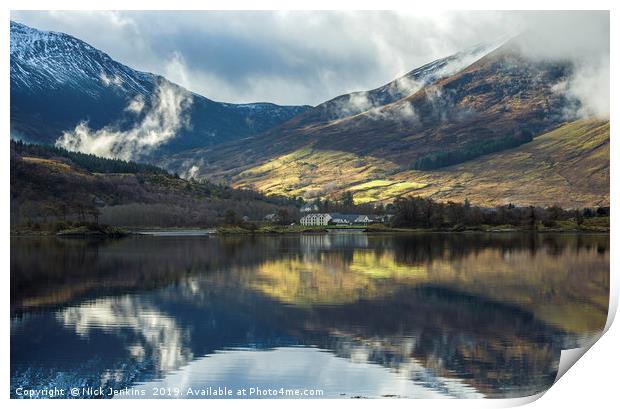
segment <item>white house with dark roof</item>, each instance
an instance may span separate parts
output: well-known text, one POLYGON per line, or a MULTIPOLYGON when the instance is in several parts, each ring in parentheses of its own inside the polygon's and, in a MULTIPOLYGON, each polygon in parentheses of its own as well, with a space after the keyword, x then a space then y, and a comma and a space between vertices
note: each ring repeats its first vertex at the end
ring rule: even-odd
POLYGON ((300 219, 300 224, 304 226, 324 226, 328 225, 332 218, 330 214, 326 213, 312 213, 304 216, 300 219))
POLYGON ((302 213, 306 213, 317 212, 319 211, 319 209, 317 205, 313 203, 306 203, 308 204, 304 204, 300 209, 301 214, 302 213))
POLYGON ((368 224, 374 222, 375 220, 372 216, 364 215, 358 215, 354 222, 356 224, 368 224))
POLYGON ((355 224, 356 219, 361 215, 353 214, 331 213, 330 214, 332 223, 335 224, 344 225, 348 225, 355 224))

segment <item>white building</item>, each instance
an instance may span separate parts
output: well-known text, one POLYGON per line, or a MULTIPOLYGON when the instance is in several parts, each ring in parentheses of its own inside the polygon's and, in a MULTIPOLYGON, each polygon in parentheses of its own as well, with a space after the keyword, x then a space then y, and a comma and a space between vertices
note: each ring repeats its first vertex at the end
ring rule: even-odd
POLYGON ((272 214, 267 214, 264 218, 265 221, 270 222, 275 222, 279 221, 279 220, 278 216, 274 213, 270 213, 272 214))
POLYGON ((311 203, 307 203, 300 208, 300 212, 303 213, 318 212, 319 210, 318 206, 315 204, 311 203))
POLYGON ((334 225, 366 225, 374 223, 388 223, 394 215, 384 215, 378 216, 374 215, 354 214, 330 213, 311 213, 303 216, 300 220, 300 224, 306 226, 325 226, 329 224, 334 225))
POLYGON ((372 217, 370 217, 367 215, 360 215, 355 219, 354 224, 368 224, 375 221, 372 217))
POLYGON ((355 224, 356 219, 358 218, 358 214, 347 214, 335 213, 331 213, 330 215, 332 219, 332 223, 338 225, 350 225, 355 224))
POLYGON ((311 213, 313 214, 308 214, 304 216, 300 219, 300 224, 304 226, 326 226, 332 218, 330 214, 326 213, 311 213))

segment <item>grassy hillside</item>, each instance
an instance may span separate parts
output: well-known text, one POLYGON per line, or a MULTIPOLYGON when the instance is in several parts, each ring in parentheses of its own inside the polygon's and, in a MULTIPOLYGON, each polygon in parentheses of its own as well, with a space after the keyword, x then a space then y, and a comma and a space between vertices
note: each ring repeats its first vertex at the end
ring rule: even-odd
POLYGON ((338 197, 345 191, 352 191, 356 203, 390 201, 399 196, 415 194, 443 201, 464 201, 466 197, 474 204, 492 206, 510 203, 528 205, 547 205, 558 204, 564 207, 609 206, 609 121, 579 120, 565 125, 537 137, 531 142, 510 150, 483 156, 461 164, 433 171, 399 171, 400 167, 394 162, 371 156, 362 156, 340 151, 303 148, 244 171, 232 179, 235 187, 255 188, 270 194, 302 195, 307 197, 324 196, 338 197))
POLYGON ((237 176, 233 178, 233 183, 236 187, 253 188, 269 194, 284 194, 294 196, 323 196, 351 183, 376 180, 384 176, 386 172, 398 169, 396 165, 390 162, 369 156, 358 156, 354 154, 340 151, 320 150, 307 147, 276 158, 261 165, 254 167, 242 172, 237 176))
POLYGON ((418 193, 425 196, 429 195, 438 200, 463 200, 467 197, 470 201, 480 204, 505 204, 511 202, 515 204, 558 204, 563 207, 609 206, 610 168, 609 122, 591 120, 572 122, 536 138, 532 142, 515 149, 484 157, 436 172, 405 172, 398 177, 416 180, 428 185, 418 193))

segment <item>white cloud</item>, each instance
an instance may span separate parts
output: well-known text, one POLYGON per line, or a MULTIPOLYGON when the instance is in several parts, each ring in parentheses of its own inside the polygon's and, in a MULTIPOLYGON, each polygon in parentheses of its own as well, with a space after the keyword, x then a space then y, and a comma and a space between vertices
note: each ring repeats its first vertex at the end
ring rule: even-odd
POLYGON ((374 104, 370 101, 368 97, 368 92, 359 92, 351 93, 343 102, 338 108, 341 116, 345 116, 352 115, 368 110, 374 107, 374 104))
POLYGON ((564 111, 567 120, 572 120, 576 118, 592 118, 609 119, 610 115, 610 83, 609 60, 604 60, 599 64, 576 64, 574 71, 570 78, 559 82, 551 88, 554 92, 567 98, 568 102, 564 111))
POLYGON ((112 86, 120 86, 123 84, 123 80, 118 75, 110 76, 109 76, 102 72, 99 77, 104 85, 105 86, 107 87, 112 86))
POLYGON ((163 75, 169 80, 178 84, 188 89, 192 89, 192 83, 190 80, 190 75, 184 59, 183 55, 176 51, 172 53, 171 58, 165 63, 163 75))
POLYGON ((573 73, 568 79, 555 86, 555 90, 567 96, 572 102, 567 108, 567 116, 572 117, 590 117, 609 118, 610 102, 610 65, 609 54, 610 40, 609 13, 588 11, 576 12, 545 12, 529 14, 529 24, 526 31, 516 39, 523 53, 529 58, 539 61, 559 61, 572 63, 573 73))
POLYGON ((136 114, 140 114, 143 110, 145 106, 145 103, 144 98, 142 95, 138 95, 133 99, 131 100, 128 106, 127 106, 125 110, 136 114))
POLYGON ((610 115, 610 83, 609 60, 603 60, 600 65, 594 65, 578 66, 569 84, 568 94, 579 101, 581 104, 577 112, 577 116, 582 117, 596 117, 605 119, 609 119, 610 115))
POLYGON ((192 179, 197 177, 199 173, 200 169, 200 167, 194 164, 189 168, 187 172, 182 175, 183 178, 188 179, 192 179))
MULTIPOLYGON (((120 130, 113 126, 108 126, 98 130, 91 130, 86 122, 78 124, 74 130, 65 132, 56 142, 57 146, 70 150, 94 154, 100 156, 118 158, 126 160, 135 159, 150 152, 176 136, 177 132, 183 127, 189 125, 186 109, 191 105, 192 97, 187 91, 166 81, 160 81, 151 106, 140 121, 128 130, 120 130)), ((136 112, 144 110, 144 101, 138 98, 131 101, 126 109, 136 112)))

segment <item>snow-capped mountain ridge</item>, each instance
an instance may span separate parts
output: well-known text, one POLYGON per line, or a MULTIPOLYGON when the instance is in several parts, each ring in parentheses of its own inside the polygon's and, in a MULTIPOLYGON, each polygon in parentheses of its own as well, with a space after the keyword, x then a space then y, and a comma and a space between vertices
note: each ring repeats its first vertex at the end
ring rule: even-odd
POLYGON ((154 74, 137 71, 115 61, 105 53, 74 37, 67 34, 50 31, 40 31, 19 23, 11 22, 11 82, 34 90, 50 86, 57 88, 63 84, 80 85, 80 81, 87 80, 100 81, 103 86, 115 85, 126 91, 131 91, 142 94, 149 92, 144 83, 154 81, 154 74), (45 76, 45 81, 33 81, 32 74, 34 70, 45 76))
POLYGON ((42 31, 11 21, 10 32, 11 46, 11 132, 33 142, 53 144, 67 131, 85 121, 92 130, 110 127, 125 129, 133 127, 132 122, 142 119, 129 109, 133 101, 143 102, 145 110, 157 104, 158 90, 162 84, 185 93, 191 98, 192 102, 187 109, 188 122, 192 125, 179 130, 178 134, 162 147, 172 152, 182 149, 211 146, 218 143, 248 136, 271 128, 310 108, 306 106, 283 106, 267 103, 234 104, 217 102, 185 89, 156 74, 138 71, 116 61, 104 52, 70 35, 58 32, 42 31))
POLYGON ((413 94, 427 85, 456 73, 491 52, 505 42, 505 38, 491 42, 478 44, 449 56, 435 60, 420 67, 416 68, 388 83, 373 89, 365 91, 357 91, 335 97, 319 105, 300 116, 297 121, 296 126, 314 123, 322 123, 341 119, 361 114, 369 114, 374 115, 374 110, 389 104, 394 103, 413 94))

